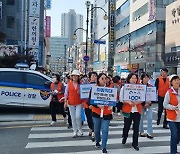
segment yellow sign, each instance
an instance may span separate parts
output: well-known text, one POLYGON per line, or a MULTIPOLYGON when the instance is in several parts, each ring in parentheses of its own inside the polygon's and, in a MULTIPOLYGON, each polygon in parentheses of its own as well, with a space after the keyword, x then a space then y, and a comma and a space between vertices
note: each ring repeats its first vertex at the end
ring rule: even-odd
POLYGON ((105 61, 105 52, 102 52, 101 55, 101 61, 105 61))

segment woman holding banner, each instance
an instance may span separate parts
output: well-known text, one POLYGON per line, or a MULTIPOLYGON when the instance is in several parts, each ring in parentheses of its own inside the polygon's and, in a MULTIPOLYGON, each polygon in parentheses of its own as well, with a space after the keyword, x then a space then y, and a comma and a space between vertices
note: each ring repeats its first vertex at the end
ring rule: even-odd
MULTIPOLYGON (((142 111, 140 123, 139 127, 140 137, 146 137, 150 139, 153 139, 153 136, 151 134, 153 133, 152 122, 152 106, 151 108, 152 102, 150 101, 146 101, 148 102, 143 102, 142 105, 143 105, 143 109, 142 111), (144 115, 146 112, 147 126, 147 134, 144 133, 144 129, 143 125, 144 115)), ((147 85, 149 88, 149 86, 152 87, 152 85, 148 84, 149 80, 149 75, 147 73, 143 73, 141 76, 141 83, 147 85)))
POLYGON ((169 79, 171 86, 171 88, 166 92, 165 97, 163 104, 163 105, 166 110, 166 116, 167 120, 169 123, 169 125, 171 133, 170 146, 170 150, 171 154, 175 154, 178 153, 177 150, 177 144, 179 143, 180 139, 180 90, 179 88, 180 84, 180 80, 179 76, 175 75, 171 75, 169 79))
MULTIPOLYGON (((120 101, 123 102, 122 113, 123 111, 124 117, 124 125, 122 137, 123 137, 122 142, 122 144, 125 144, 127 140, 128 136, 128 135, 132 121, 133 121, 133 138, 132 147, 137 151, 139 151, 138 142, 139 127, 140 119, 140 115, 142 112, 142 107, 141 103, 143 102, 124 101, 123 96, 124 98, 124 87, 121 88, 120 97, 120 101)), ((137 84, 138 78, 137 74, 131 73, 130 73, 127 78, 127 84, 137 84)))
POLYGON ((73 133, 73 138, 77 137, 77 133, 79 133, 80 136, 83 136, 82 128, 81 114, 82 106, 82 102, 80 98, 80 80, 79 75, 80 77, 80 72, 78 70, 74 70, 71 75, 72 75, 72 82, 68 82, 68 83, 65 90, 65 108, 68 105, 72 121, 73 133))
MULTIPOLYGON (((95 137, 96 143, 95 147, 98 148, 100 148, 101 147, 100 143, 101 139, 100 131, 102 130, 102 153, 105 154, 107 153, 106 147, 108 138, 108 134, 110 121, 112 118, 112 107, 110 107, 102 105, 92 105, 92 116, 94 125, 95 137)), ((106 85, 106 78, 107 78, 106 74, 102 73, 100 73, 97 78, 97 86, 105 87, 106 85)))

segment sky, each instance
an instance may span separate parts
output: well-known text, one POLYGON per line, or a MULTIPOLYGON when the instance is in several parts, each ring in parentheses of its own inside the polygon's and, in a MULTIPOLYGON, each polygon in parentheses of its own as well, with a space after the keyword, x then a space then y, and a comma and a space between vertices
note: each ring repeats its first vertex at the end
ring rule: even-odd
MULTIPOLYGON (((69 9, 74 9, 77 14, 82 14, 83 16, 84 23, 84 27, 85 27, 86 11, 86 6, 85 4, 86 0, 51 0, 51 10, 48 10, 47 13, 48 16, 51 16, 51 36, 60 36, 61 34, 61 14, 64 13, 68 13, 69 11, 69 9)), ((91 0, 91 3, 95 1, 91 0)))

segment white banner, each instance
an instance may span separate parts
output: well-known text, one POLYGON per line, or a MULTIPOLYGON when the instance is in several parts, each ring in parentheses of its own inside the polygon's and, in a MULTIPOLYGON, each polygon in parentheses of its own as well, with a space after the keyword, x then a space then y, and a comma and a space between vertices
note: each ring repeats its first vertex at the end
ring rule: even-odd
POLYGON ((156 87, 147 87, 146 97, 146 101, 157 101, 157 92, 156 87))
POLYGON ((29 17, 29 47, 32 48, 38 48, 39 46, 39 18, 35 17, 29 17))
POLYGON ((89 98, 89 94, 92 87, 93 86, 96 84, 81 84, 80 87, 80 98, 83 99, 88 99, 89 98))
POLYGON ((117 93, 117 89, 116 88, 112 88, 102 87, 94 86, 92 87, 91 96, 90 103, 93 104, 97 105, 101 105, 116 106, 117 93))
POLYGON ((30 0, 29 7, 29 16, 38 17, 40 16, 40 0, 30 0))
POLYGON ((144 102, 146 99, 146 85, 138 84, 125 84, 124 87, 124 93, 123 100, 125 101, 140 102, 144 102))
POLYGON ((149 17, 148 21, 151 21, 155 19, 156 18, 155 11, 155 4, 154 0, 149 0, 149 17))

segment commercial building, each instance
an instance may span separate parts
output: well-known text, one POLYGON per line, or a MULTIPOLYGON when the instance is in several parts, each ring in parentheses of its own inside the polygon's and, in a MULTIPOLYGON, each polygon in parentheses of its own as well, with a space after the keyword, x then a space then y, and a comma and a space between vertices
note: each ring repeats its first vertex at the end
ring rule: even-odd
MULTIPOLYGON (((0 0, 0 32, 4 33, 6 37, 5 40, 5 44, 8 45, 16 45, 19 47, 18 51, 24 54, 27 53, 29 46, 28 47, 29 37, 29 28, 28 30, 29 24, 29 13, 30 3, 33 1, 17 0, 0 0)), ((43 54, 44 42, 44 1, 39 1, 41 2, 37 4, 39 5, 40 4, 38 21, 39 19, 39 28, 38 26, 39 33, 37 33, 36 39, 39 40, 37 49, 38 55, 37 59, 38 61, 38 65, 42 65, 44 53, 43 54)))
POLYGON ((76 14, 75 10, 71 9, 70 10, 68 13, 62 13, 61 16, 61 36, 64 37, 68 37, 69 45, 70 46, 74 45, 74 43, 79 43, 83 42, 83 31, 81 30, 79 30, 76 32, 77 38, 76 40, 73 40, 72 35, 73 37, 74 31, 78 28, 83 28, 83 16, 79 14, 76 14))
POLYGON ((164 56, 165 65, 170 68, 169 69, 170 73, 178 73, 176 74, 180 75, 180 36, 180 2, 179 0, 171 4, 166 7, 166 29, 165 46, 166 48, 165 53, 165 58, 164 56))
POLYGON ((64 37, 50 37, 50 53, 51 57, 49 59, 49 65, 50 65, 49 69, 53 72, 64 72, 65 70, 65 66, 66 68, 68 54, 65 52, 67 52, 67 48, 66 48, 68 44, 68 38, 64 37))
POLYGON ((114 64, 116 67, 117 74, 126 73, 124 72, 131 71, 136 72, 141 73, 139 72, 145 71, 149 73, 155 77, 157 75, 164 64, 163 59, 165 51, 165 7, 169 4, 175 0, 164 1, 156 0, 118 0, 116 2, 116 25, 115 29, 116 37, 115 43, 116 47, 114 59, 114 64))

